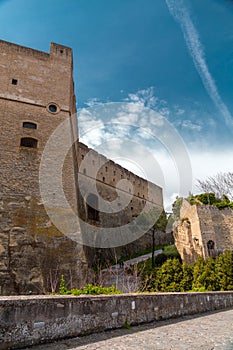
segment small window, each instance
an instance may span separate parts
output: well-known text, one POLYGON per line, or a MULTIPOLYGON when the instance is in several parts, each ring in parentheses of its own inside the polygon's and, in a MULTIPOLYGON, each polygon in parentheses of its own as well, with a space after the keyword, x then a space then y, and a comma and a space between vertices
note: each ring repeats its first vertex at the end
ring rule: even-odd
POLYGON ((47 108, 48 111, 54 114, 58 113, 60 110, 59 106, 55 103, 49 103, 46 108, 47 108))
POLYGON ((131 211, 133 211, 133 207, 131 205, 131 211))
POLYGON ((83 169, 83 174, 87 175, 86 174, 86 168, 83 169))
POLYGON ((29 122, 23 122, 23 128, 36 129, 37 129, 37 125, 35 123, 29 122))
POLYGON ((106 173, 108 171, 108 167, 106 165, 105 169, 106 173))
POLYGON ((61 48, 60 53, 63 54, 63 50, 61 48))
POLYGON ((113 182, 115 182, 115 178, 113 178, 113 182))
POLYGON ((53 104, 50 104, 49 107, 48 106, 50 112, 55 113, 57 112, 57 106, 53 104))
POLYGON ((84 158, 84 155, 82 153, 81 157, 83 161, 84 158))
POLYGON ((114 169, 113 173, 114 177, 116 175, 116 171, 114 169))
POLYGON ((33 148, 37 148, 38 141, 36 139, 32 138, 21 138, 20 146, 24 147, 33 148))
POLYGON ((105 177, 103 177, 103 182, 105 182, 105 177))
POLYGON ((18 81, 17 79, 12 79, 12 85, 17 85, 18 81))

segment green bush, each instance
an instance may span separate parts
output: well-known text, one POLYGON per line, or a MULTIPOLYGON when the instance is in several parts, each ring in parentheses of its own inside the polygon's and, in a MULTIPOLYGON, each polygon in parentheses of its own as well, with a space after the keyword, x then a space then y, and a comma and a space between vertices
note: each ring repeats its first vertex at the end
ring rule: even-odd
POLYGON ((223 254, 221 254, 214 259, 209 257, 206 261, 200 257, 198 258, 197 262, 192 265, 188 265, 180 262, 178 258, 168 259, 160 266, 158 266, 153 269, 148 264, 143 274, 143 283, 141 290, 145 291, 162 292, 177 292, 200 291, 216 291, 233 290, 233 252, 227 251, 223 254))
POLYGON ((109 287, 95 286, 91 284, 87 284, 83 289, 78 289, 64 290, 64 293, 63 291, 59 289, 59 294, 68 295, 66 294, 77 296, 85 294, 93 295, 108 294, 121 294, 122 292, 114 287, 114 286, 109 287))

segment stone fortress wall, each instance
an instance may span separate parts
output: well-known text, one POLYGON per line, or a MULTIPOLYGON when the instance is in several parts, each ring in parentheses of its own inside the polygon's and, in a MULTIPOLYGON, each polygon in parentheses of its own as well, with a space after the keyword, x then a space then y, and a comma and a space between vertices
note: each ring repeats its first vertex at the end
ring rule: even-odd
POLYGON ((173 234, 174 236, 175 244, 180 254, 183 261, 187 263, 194 263, 200 255, 205 259, 210 256, 215 257, 218 253, 223 252, 227 249, 233 250, 233 210, 229 208, 221 209, 221 210, 214 206, 201 204, 195 205, 191 205, 188 201, 184 200, 183 201, 180 212, 180 219, 175 222, 173 234))
MULTIPOLYGON (((47 141, 57 126, 75 112, 75 100, 72 73, 72 49, 52 43, 49 54, 0 41, 0 116, 1 126, 0 149, 0 294, 42 293, 47 290, 54 289, 62 272, 73 277, 73 284, 79 283, 87 266, 86 258, 82 247, 66 237, 56 229, 47 215, 40 197, 39 182, 39 168, 42 154, 47 141)), ((75 183, 75 164, 71 151, 67 156, 64 168, 64 190, 69 201, 76 208, 77 202, 75 183)), ((73 130, 78 130, 76 126, 73 130)))
MULTIPOLYGON (((85 284, 91 274, 90 265, 94 255, 89 253, 87 247, 76 243, 62 234, 52 223, 46 212, 40 195, 39 180, 39 170, 41 159, 46 143, 58 125, 65 121, 70 122, 70 139, 78 139, 78 130, 77 121, 70 117, 76 112, 76 105, 74 92, 72 50, 67 47, 52 43, 50 47, 50 54, 6 42, 0 41, 0 116, 1 126, 0 151, 0 294, 42 293, 56 288, 63 272, 70 287, 81 286, 85 284)), ((85 173, 77 171, 83 157, 88 153, 89 149, 83 144, 76 142, 66 157, 63 169, 63 185, 65 194, 74 211, 78 213, 82 219, 97 227, 103 225, 108 227, 121 225, 130 221, 136 214, 140 212, 148 199, 148 182, 140 178, 105 158, 105 163, 98 173, 96 182, 100 195, 108 201, 116 197, 116 189, 114 184, 120 179, 130 178, 132 185, 129 189, 125 188, 121 191, 123 197, 127 197, 129 202, 127 208, 109 216, 94 209, 86 203, 90 188, 88 184, 96 181, 88 175, 92 164, 88 164, 85 173), (85 195, 81 197, 78 187, 78 177, 87 179, 81 183, 84 184, 85 195)), ((155 185, 151 185, 153 194, 151 204, 163 208, 162 189, 155 185)), ((97 153, 96 154, 96 161, 104 158, 97 153)), ((135 250, 142 247, 136 244, 135 250)), ((48 177, 51 172, 48 166, 48 177)))
MULTIPOLYGON (((99 227, 122 227, 123 235, 125 230, 124 226, 131 222, 139 214, 144 210, 149 210, 145 207, 146 205, 151 209, 156 207, 159 213, 163 208, 163 201, 162 188, 138 176, 109 159, 80 142, 78 148, 78 157, 80 185, 84 190, 84 197, 79 195, 79 207, 78 211, 81 218, 96 226, 97 232, 99 227), (96 184, 97 194, 111 205, 112 201, 116 201, 117 211, 112 213, 100 211, 95 213, 88 205, 88 197, 92 196, 91 189, 96 184), (126 180, 122 186, 121 180, 126 180), (86 159, 88 154, 92 155, 86 159)), ((144 235, 125 245, 111 249, 105 249, 84 247, 90 265, 103 262, 107 260, 114 261, 125 256, 129 256, 152 245, 152 233, 149 229, 144 235)), ((155 238, 155 245, 168 243, 173 240, 172 234, 158 231, 155 238)), ((97 207, 98 197, 94 201, 97 207)))

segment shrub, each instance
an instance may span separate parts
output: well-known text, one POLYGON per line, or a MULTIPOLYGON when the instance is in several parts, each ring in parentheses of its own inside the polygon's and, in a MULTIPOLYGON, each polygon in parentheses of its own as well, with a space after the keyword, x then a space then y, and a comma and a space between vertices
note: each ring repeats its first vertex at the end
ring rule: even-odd
POLYGON ((75 289, 67 290, 61 293, 59 288, 59 294, 70 294, 76 296, 82 295, 85 294, 93 295, 108 294, 121 294, 122 292, 114 287, 114 286, 109 287, 95 286, 91 284, 87 284, 83 289, 75 289))

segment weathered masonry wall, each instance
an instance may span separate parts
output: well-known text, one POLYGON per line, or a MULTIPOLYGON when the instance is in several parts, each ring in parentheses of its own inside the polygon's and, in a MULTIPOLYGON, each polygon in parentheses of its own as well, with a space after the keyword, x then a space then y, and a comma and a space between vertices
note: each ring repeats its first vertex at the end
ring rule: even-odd
POLYGON ((206 259, 210 256, 214 257, 219 253, 223 252, 227 249, 233 250, 233 210, 229 208, 221 209, 221 210, 214 206, 201 204, 195 205, 191 205, 188 201, 184 200, 180 210, 180 220, 174 223, 174 235, 175 243, 183 261, 187 263, 192 263, 196 261, 199 255, 206 259))
MULTIPOLYGON (((36 293, 41 294, 55 289, 61 275, 65 274, 67 281, 71 275, 73 287, 85 283, 83 275, 87 269, 87 264, 83 248, 63 235, 52 223, 46 212, 40 195, 39 178, 39 172, 41 160, 46 143, 56 128, 64 121, 68 121, 70 126, 70 137, 77 138, 77 124, 69 117, 76 111, 72 72, 72 50, 65 46, 51 43, 50 52, 46 53, 6 42, 0 40, 0 177, 0 294, 4 295, 36 293), (21 142, 26 139, 27 141, 34 140, 36 144, 35 148, 21 142)), ((77 201, 75 181, 76 158, 70 150, 66 158, 63 169, 63 186, 66 197, 73 209, 77 211, 77 201)), ((47 171, 48 179, 50 176, 50 167, 47 171)), ((55 198, 56 194, 54 190, 51 195, 55 198)))
POLYGON ((209 292, 207 293, 168 293, 142 294, 103 296, 86 296, 74 297, 66 296, 8 297, 0 297, 0 350, 21 348, 25 346, 61 339, 66 337, 70 337, 122 327, 126 323, 131 325, 158 320, 173 318, 185 315, 189 315, 227 308, 233 307, 233 292, 209 292))
MULTIPOLYGON (((163 209, 163 199, 162 188, 138 176, 101 154, 79 142, 78 147, 79 151, 78 154, 79 174, 78 172, 80 194, 79 197, 79 206, 78 210, 80 218, 97 227, 122 227, 134 220, 141 212, 156 208, 160 214, 163 209), (95 201, 96 212, 89 212, 88 198, 94 195, 95 201), (107 210, 101 210, 99 203, 103 198, 107 204, 107 210), (115 204, 117 209, 109 212, 108 209, 112 209, 115 204)), ((114 249, 99 249, 87 247, 84 248, 88 260, 91 264, 95 265, 102 261, 119 259, 125 256, 129 256, 143 249, 150 247, 152 243, 151 232, 147 232, 139 238, 128 244, 120 246, 114 249)), ((156 241, 159 244, 165 244, 171 241, 171 236, 161 232, 156 232, 156 241)))

